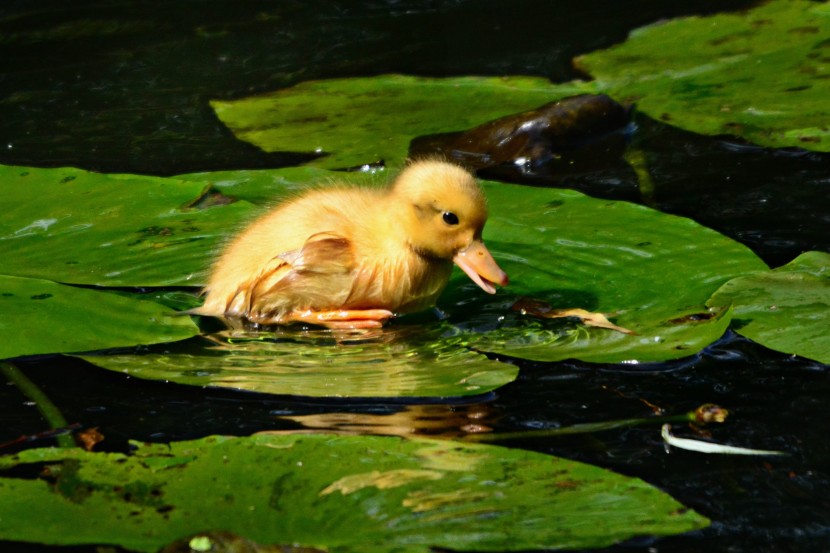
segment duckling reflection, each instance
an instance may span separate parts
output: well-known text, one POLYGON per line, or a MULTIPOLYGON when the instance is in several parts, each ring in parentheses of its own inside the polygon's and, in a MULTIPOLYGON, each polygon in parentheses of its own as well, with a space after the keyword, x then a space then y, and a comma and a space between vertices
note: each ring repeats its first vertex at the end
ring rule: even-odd
POLYGON ((272 394, 317 397, 440 397, 473 396, 487 393, 499 385, 514 380, 517 368, 491 359, 465 346, 468 337, 447 323, 429 325, 401 324, 383 328, 330 330, 321 328, 277 327, 271 332, 231 329, 203 336, 189 343, 189 355, 177 357, 176 372, 201 385, 225 387, 272 394))
POLYGON ((444 438, 458 438, 466 435, 491 432, 497 415, 490 405, 485 403, 475 403, 466 405, 410 405, 397 412, 385 414, 335 412, 310 415, 282 416, 277 418, 294 422, 303 426, 303 431, 312 430, 349 434, 366 434, 402 436, 424 436, 444 438))

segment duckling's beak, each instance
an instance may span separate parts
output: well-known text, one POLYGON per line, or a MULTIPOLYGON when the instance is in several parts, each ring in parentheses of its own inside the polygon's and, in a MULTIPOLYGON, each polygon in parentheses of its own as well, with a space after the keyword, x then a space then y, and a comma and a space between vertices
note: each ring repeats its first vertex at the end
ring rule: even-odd
POLYGON ((496 292, 494 284, 505 286, 509 283, 508 275, 499 267, 481 240, 474 240, 470 245, 456 254, 453 259, 454 263, 458 266, 481 288, 486 292, 492 294, 496 292))

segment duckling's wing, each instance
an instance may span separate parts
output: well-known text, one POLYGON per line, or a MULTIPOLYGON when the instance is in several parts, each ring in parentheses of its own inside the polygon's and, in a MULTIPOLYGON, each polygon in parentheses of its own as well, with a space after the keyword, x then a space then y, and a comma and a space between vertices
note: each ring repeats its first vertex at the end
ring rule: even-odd
POLYGON ((257 276, 244 286, 246 297, 239 300, 245 304, 244 316, 250 320, 264 323, 277 322, 287 313, 298 310, 318 309, 336 309, 341 307, 351 292, 356 264, 351 241, 330 231, 310 236, 300 249, 286 252, 272 259, 257 276))

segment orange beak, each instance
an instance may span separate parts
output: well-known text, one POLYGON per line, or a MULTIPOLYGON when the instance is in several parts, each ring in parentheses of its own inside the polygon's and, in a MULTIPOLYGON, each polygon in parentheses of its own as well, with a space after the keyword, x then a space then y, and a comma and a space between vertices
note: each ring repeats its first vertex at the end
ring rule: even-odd
POLYGON ((499 267, 481 240, 474 240, 469 246, 459 252, 454 256, 453 261, 459 267, 481 288, 487 293, 494 294, 496 290, 494 284, 506 286, 509 281, 507 274, 499 267))

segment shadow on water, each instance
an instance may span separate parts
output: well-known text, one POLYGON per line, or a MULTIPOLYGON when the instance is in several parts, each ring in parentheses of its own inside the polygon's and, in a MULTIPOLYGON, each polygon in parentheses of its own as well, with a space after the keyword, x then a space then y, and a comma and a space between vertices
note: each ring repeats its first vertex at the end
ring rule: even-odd
MULTIPOLYGON (((347 8, 340 3, 179 1, 150 6, 143 2, 3 2, 0 14, 0 163, 39 166, 74 166, 101 171, 166 175, 215 169, 277 167, 307 160, 302 153, 267 154, 234 138, 218 121, 207 102, 265 92, 307 79, 396 72, 435 76, 465 74, 533 74, 561 80, 572 78, 571 56, 620 42, 631 28, 684 13, 743 7, 753 2, 666 3, 658 0, 631 3, 579 2, 366 1, 347 8)), ((715 521, 712 527, 696 534, 620 545, 606 551, 747 552, 812 551, 830 548, 830 449, 824 422, 830 385, 826 366, 774 352, 731 334, 695 358, 643 367, 522 362, 519 380, 488 395, 461 400, 408 402, 302 398, 193 387, 139 379, 99 369, 79 359, 53 356, 22 360, 19 367, 58 405, 68 421, 101 428, 104 450, 126 450, 128 439, 163 441, 304 427, 370 431, 406 427, 425 435, 562 427, 577 423, 649 416, 655 407, 680 414, 710 401, 731 411, 730 423, 711 429, 716 442, 792 452, 787 459, 735 458, 664 450, 657 427, 643 426, 573 437, 515 441, 509 444, 581 460, 646 479, 715 521)), ((769 151, 718 138, 699 138, 639 116, 637 136, 655 180, 654 204, 662 210, 688 216, 743 242, 774 266, 810 249, 830 250, 829 156, 803 152, 769 151)), ((624 164, 571 175, 566 185, 604 197, 636 199, 634 173, 624 164)), ((45 428, 37 409, 9 385, 0 387, 0 442, 45 428)), ((15 550, 42 551, 43 547, 14 544, 15 550)), ((65 551, 90 551, 94 548, 61 548, 65 551)))

